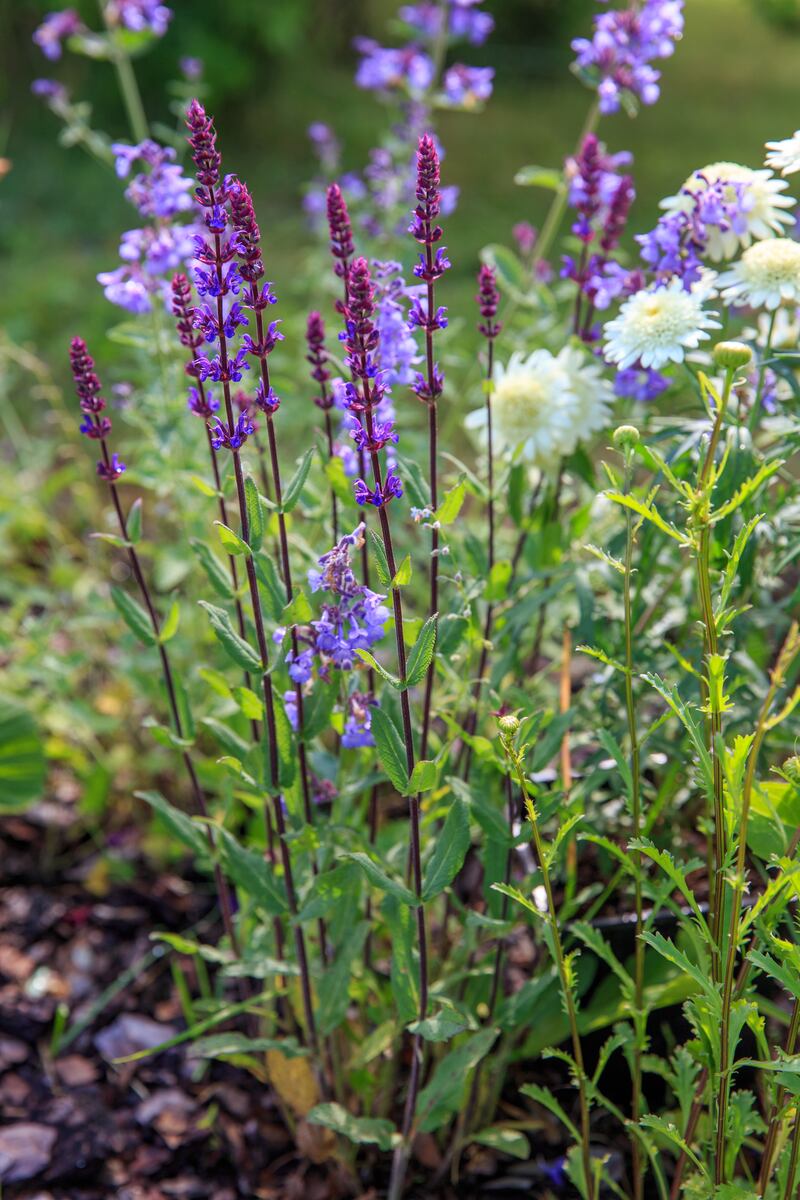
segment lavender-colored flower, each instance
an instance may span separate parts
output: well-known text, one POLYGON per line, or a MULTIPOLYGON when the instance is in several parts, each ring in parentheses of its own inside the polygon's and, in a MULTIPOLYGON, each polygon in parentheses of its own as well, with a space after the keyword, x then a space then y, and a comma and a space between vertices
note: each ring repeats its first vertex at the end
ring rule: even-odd
POLYGON ((660 72, 651 66, 651 61, 670 57, 683 30, 683 0, 644 0, 643 5, 621 10, 606 11, 594 17, 594 37, 573 39, 572 46, 577 55, 575 67, 588 83, 597 89, 601 113, 617 112, 621 103, 637 98, 647 106, 658 100, 660 72))
POLYGON ((402 6, 399 11, 400 18, 416 32, 429 40, 435 39, 441 34, 443 19, 452 40, 467 40, 474 45, 481 45, 487 40, 494 27, 494 19, 488 14, 476 8, 477 0, 472 3, 465 3, 452 2, 444 5, 430 2, 402 6))
POLYGON ((47 101, 53 106, 66 105, 69 100, 69 94, 66 88, 59 81, 41 78, 33 81, 31 85, 31 92, 36 96, 47 101))
POLYGON ((58 60, 62 54, 62 42, 68 38, 82 31, 84 27, 79 15, 75 9, 69 9, 50 13, 36 30, 33 35, 33 41, 47 58, 52 61, 58 60))
POLYGON ((652 231, 635 237, 641 248, 641 256, 660 284, 666 284, 673 276, 679 276, 688 291, 701 278, 704 256, 712 239, 729 233, 742 234, 747 228, 748 214, 753 202, 745 184, 720 178, 707 180, 700 191, 685 186, 679 195, 685 198, 685 206, 664 215, 652 231))
POLYGON ((141 32, 148 31, 159 37, 165 34, 173 15, 172 10, 154 0, 106 0, 105 15, 110 24, 121 26, 133 32, 141 32))
POLYGON ((430 56, 414 45, 398 48, 386 48, 371 39, 357 38, 354 44, 361 56, 356 75, 356 84, 364 89, 385 92, 404 90, 413 94, 425 92, 432 84, 435 73, 434 63, 430 56))
POLYGON ((187 404, 191 412, 207 421, 220 408, 220 403, 198 377, 195 361, 196 354, 203 341, 202 333, 197 332, 195 324, 195 315, 197 311, 192 305, 191 287, 185 274, 179 273, 172 279, 171 290, 172 300, 171 305, 180 342, 189 351, 189 357, 185 367, 186 374, 197 380, 196 385, 190 386, 187 404))
POLYGON ((500 298, 495 269, 486 264, 482 264, 478 273, 478 293, 475 298, 482 319, 478 325, 478 331, 490 340, 496 338, 503 327, 496 319, 500 298))
POLYGON ((443 83, 444 94, 450 105, 467 109, 473 108, 489 99, 492 93, 494 69, 489 67, 472 67, 461 64, 455 64, 445 72, 443 83))
POLYGON ((241 411, 232 434, 224 423, 217 419, 215 425, 211 427, 212 445, 216 451, 224 447, 234 450, 239 450, 245 443, 248 437, 255 432, 254 424, 246 411, 241 411))
MULTIPOLYGON (((407 310, 411 299, 403 279, 401 266, 398 262, 374 260, 372 264, 376 302, 376 327, 379 338, 379 363, 384 383, 384 401, 388 400, 389 389, 395 384, 408 385, 413 381, 415 364, 419 361, 419 348, 409 329, 407 310)), ((381 406, 377 410, 377 415, 385 419, 388 415, 381 406)), ((444 264, 440 258, 439 265, 444 271, 444 264)))
POLYGON ((139 265, 131 267, 121 267, 109 272, 102 272, 97 275, 97 281, 103 286, 106 297, 110 302, 135 314, 142 314, 152 310, 151 296, 149 283, 139 265))
POLYGON ((186 124, 189 131, 189 143, 193 160, 197 168, 197 177, 201 187, 198 201, 205 206, 210 200, 208 189, 216 188, 220 181, 221 157, 216 147, 216 133, 212 119, 208 117, 203 107, 197 99, 193 99, 187 109, 186 124))
POLYGON ((264 413, 271 415, 275 413, 281 404, 280 399, 274 390, 272 386, 265 388, 263 379, 259 379, 257 384, 254 401, 255 406, 264 413))
POLYGON ((134 176, 125 193, 127 199, 145 216, 152 218, 169 218, 194 207, 191 196, 192 180, 183 175, 182 167, 175 162, 176 152, 172 147, 163 147, 149 138, 137 145, 129 145, 125 143, 113 143, 111 147, 115 157, 115 166, 118 177, 126 178, 137 161, 143 162, 150 170, 134 176))
POLYGON ((185 79, 190 82, 195 82, 203 77, 204 70, 204 61, 198 57, 190 56, 184 56, 179 59, 179 67, 185 79))
POLYGON ((104 413, 106 402, 101 394, 102 387, 92 358, 83 339, 76 337, 71 340, 69 352, 71 370, 80 407, 85 417, 79 429, 86 436, 101 443, 102 457, 97 464, 97 474, 108 483, 114 483, 127 468, 116 453, 109 455, 105 440, 111 431, 112 425, 111 420, 104 413))
POLYGON ((385 506, 394 498, 400 498, 403 494, 402 484, 398 476, 390 469, 381 487, 377 483, 373 489, 362 479, 358 479, 355 484, 354 495, 357 503, 362 506, 367 503, 379 508, 385 506))
POLYGON ((417 153, 417 175, 416 194, 417 204, 409 231, 417 241, 426 246, 431 246, 441 239, 442 229, 435 223, 441 211, 440 168, 439 155, 433 138, 427 133, 420 138, 417 153))
POLYGON ((616 394, 621 397, 631 399, 640 402, 649 402, 655 399, 669 387, 669 380, 658 371, 652 368, 643 368, 638 364, 617 373, 614 386, 616 394))
POLYGON ((377 706, 377 701, 372 695, 357 692, 348 697, 347 705, 347 715, 341 739, 342 747, 352 749, 375 746, 374 738, 371 732, 371 709, 377 706))
POLYGON ((340 159, 341 147, 331 127, 325 123, 317 121, 311 124, 308 128, 307 132, 323 172, 330 177, 338 168, 340 159))

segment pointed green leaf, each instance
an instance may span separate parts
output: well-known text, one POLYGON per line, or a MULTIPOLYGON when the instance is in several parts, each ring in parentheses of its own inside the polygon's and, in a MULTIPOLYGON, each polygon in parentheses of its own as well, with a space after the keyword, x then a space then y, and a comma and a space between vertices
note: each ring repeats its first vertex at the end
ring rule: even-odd
POLYGON ((422 894, 423 900, 428 901, 437 895, 452 882, 463 864, 470 842, 468 807, 464 801, 455 796, 441 833, 437 838, 433 855, 425 871, 422 894))
POLYGON ((133 503, 129 512, 126 523, 127 528, 128 540, 135 545, 140 541, 142 530, 142 498, 137 498, 133 503))
POLYGON ((374 706, 371 712, 371 728, 383 769, 398 792, 402 795, 407 793, 409 780, 406 751, 402 740, 392 720, 380 706, 374 706))
POLYGON ((350 1001, 349 988, 353 972, 353 962, 361 956, 370 927, 369 921, 360 921, 350 932, 336 953, 333 964, 325 973, 319 984, 318 991, 317 1021, 320 1033, 325 1038, 345 1020, 350 1001))
POLYGON ((235 532, 222 522, 217 520, 214 524, 220 541, 227 554, 235 556, 246 555, 250 555, 250 548, 246 542, 235 532))
POLYGON ((316 450, 313 446, 305 454, 298 467, 287 486, 283 495, 282 511, 286 513, 291 512, 298 502, 308 475, 316 450))
POLYGON ((391 583, 391 588, 398 588, 410 584, 413 572, 410 555, 406 555, 402 561, 391 583))
POLYGON ((462 1109, 465 1099, 465 1088, 468 1076, 489 1051, 497 1037, 498 1029, 486 1028, 465 1040, 456 1048, 442 1058, 425 1088, 419 1094, 417 1109, 420 1129, 424 1132, 432 1132, 446 1123, 451 1116, 462 1109))
POLYGON ((445 492, 444 498, 434 514, 434 518, 440 525, 445 526, 452 523, 457 518, 462 507, 466 492, 465 484, 462 479, 454 487, 445 492))
POLYGON ((438 770, 435 762, 431 760, 418 760, 415 765, 410 778, 407 790, 408 796, 432 790, 436 785, 438 777, 438 770))
POLYGON ((264 528, 263 511, 259 499, 258 489, 252 477, 248 476, 244 482, 246 507, 248 522, 248 543, 252 550, 257 551, 261 546, 263 540, 264 528))
POLYGON ((178 629, 180 618, 180 607, 177 599, 174 600, 166 617, 161 627, 158 641, 163 644, 167 642, 174 636, 178 629))
POLYGON ((276 881, 272 867, 263 856, 242 846, 232 834, 220 827, 215 827, 214 834, 220 854, 221 865, 226 875, 259 907, 272 916, 282 915, 288 910, 283 886, 276 881))
POLYGON ((209 849, 207 839, 199 825, 181 810, 177 808, 156 791, 136 791, 133 795, 149 804, 159 815, 172 834, 183 844, 187 846, 197 858, 207 857, 209 849))
POLYGON ((413 907, 418 907, 419 902, 417 896, 401 882, 391 877, 376 863, 366 854, 362 852, 345 852, 344 857, 357 864, 364 872, 372 885, 394 897, 403 904, 413 907))
POLYGON ((205 542, 192 538, 190 543, 213 588, 224 599, 230 598, 233 593, 232 581, 229 573, 205 542))
POLYGON ((0 696, 0 812, 7 813, 24 807, 41 796, 45 781, 45 760, 42 742, 33 718, 27 710, 16 701, 0 696))
POLYGON ((396 690, 401 690, 402 685, 400 679, 395 675, 387 670, 382 666, 371 652, 358 648, 356 652, 358 656, 383 678, 388 684, 396 690))
POLYGON ((415 642, 408 659, 406 680, 407 686, 412 686, 420 681, 426 674, 434 655, 437 632, 437 624, 438 614, 434 614, 426 620, 415 642))
POLYGON ((233 629, 227 613, 223 610, 204 601, 199 601, 200 606, 206 611, 216 636, 234 663, 249 672, 260 673, 262 669, 261 661, 256 653, 245 640, 240 637, 233 629))
POLYGON ((311 1110, 306 1118, 310 1124, 317 1124, 333 1130, 356 1144, 376 1144, 381 1151, 389 1151, 401 1138, 389 1119, 379 1118, 354 1117, 348 1110, 338 1103, 331 1102, 317 1105, 311 1110))
POLYGON ((391 576, 383 540, 374 530, 370 529, 369 534, 374 554, 374 559, 379 580, 382 586, 388 588, 391 584, 391 576))
POLYGON ((156 641, 149 615, 140 604, 119 587, 113 585, 110 590, 113 603, 122 618, 134 634, 143 642, 148 645, 154 645, 156 641))

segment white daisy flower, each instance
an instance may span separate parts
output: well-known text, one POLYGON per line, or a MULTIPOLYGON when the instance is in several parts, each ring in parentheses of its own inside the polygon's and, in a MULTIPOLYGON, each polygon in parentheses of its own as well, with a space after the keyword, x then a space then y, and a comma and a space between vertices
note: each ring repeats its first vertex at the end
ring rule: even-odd
POLYGON ((800 171, 800 130, 796 130, 790 139, 767 142, 766 147, 768 153, 765 160, 765 165, 775 171, 780 170, 782 174, 786 176, 800 171))
MULTIPOLYGON (((660 206, 670 214, 690 210, 692 205, 691 195, 696 195, 717 181, 745 185, 744 230, 709 228, 707 254, 711 261, 717 262, 731 258, 754 241, 782 234, 785 226, 792 226, 793 216, 784 210, 795 208, 796 200, 781 193, 789 186, 785 180, 774 178, 772 171, 765 169, 754 170, 736 163, 718 162, 696 170, 685 182, 681 193, 664 199, 660 206)), ((731 188, 730 202, 735 203, 736 193, 731 188)))
POLYGON ((773 238, 753 245, 746 250, 738 261, 727 271, 718 277, 724 299, 736 304, 745 303, 754 308, 764 307, 771 311, 776 310, 782 303, 800 302, 800 244, 788 238, 773 238))
POLYGON ((670 362, 683 362, 686 350, 695 350, 701 342, 710 338, 707 330, 720 328, 716 314, 703 310, 703 302, 708 296, 708 288, 696 286, 691 292, 686 292, 676 276, 666 287, 639 291, 626 300, 617 316, 605 325, 605 358, 624 369, 639 361, 644 368, 659 368, 670 362))
MULTIPOLYGON (((496 364, 491 402, 494 449, 496 453, 519 451, 522 458, 532 466, 545 470, 554 468, 562 457, 573 452, 578 442, 606 425, 613 396, 613 389, 602 377, 600 366, 587 360, 580 350, 566 346, 556 357, 547 349, 539 349, 527 356, 514 352, 506 365, 496 364)), ((465 426, 486 440, 486 410, 484 406, 466 417, 465 426)))

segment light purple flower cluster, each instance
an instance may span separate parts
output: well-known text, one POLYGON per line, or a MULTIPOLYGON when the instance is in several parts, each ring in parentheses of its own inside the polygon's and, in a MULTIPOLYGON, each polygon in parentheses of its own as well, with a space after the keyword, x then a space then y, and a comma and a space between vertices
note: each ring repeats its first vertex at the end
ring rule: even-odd
POLYGON ((429 2, 401 6, 398 16, 417 33, 429 39, 436 39, 441 33, 443 20, 446 20, 450 37, 455 41, 467 41, 476 46, 482 45, 489 37, 494 27, 494 20, 490 15, 476 7, 480 0, 453 0, 445 5, 429 2))
POLYGON ((619 397, 631 399, 638 402, 649 402, 654 400, 664 392, 669 386, 669 380, 658 371, 652 368, 646 368, 636 365, 617 372, 615 383, 615 392, 619 397))
POLYGON ((684 187, 680 194, 687 200, 681 210, 666 214, 650 232, 635 237, 641 248, 641 256, 660 284, 666 284, 677 274, 687 291, 701 278, 703 259, 712 231, 744 233, 748 226, 748 213, 753 204, 752 192, 745 183, 701 177, 704 186, 696 189, 684 187))
POLYGON ((119 252, 124 265, 114 270, 100 273, 97 278, 111 302, 134 313, 144 313, 151 310, 154 298, 159 298, 166 304, 170 299, 169 278, 177 271, 182 273, 193 259, 197 226, 193 223, 184 223, 176 219, 179 215, 196 211, 191 194, 192 183, 175 161, 175 150, 148 139, 136 145, 117 143, 112 145, 117 176, 122 179, 128 178, 136 165, 140 164, 145 168, 132 175, 125 196, 150 223, 140 228, 129 230, 122 235, 119 252))
POLYGON ((110 455, 105 441, 112 430, 112 422, 104 413, 106 402, 101 394, 101 384, 95 370, 95 365, 84 340, 76 336, 70 343, 70 363, 76 391, 84 418, 79 431, 85 436, 100 443, 102 457, 97 464, 97 475, 109 483, 114 485, 126 468, 125 463, 121 461, 116 453, 110 455))
POLYGON ((166 32, 173 15, 172 10, 154 0, 108 0, 104 11, 109 24, 120 26, 134 32, 149 32, 158 37, 163 36, 166 32))
POLYGON ((595 16, 593 38, 577 38, 571 43, 577 57, 574 67, 589 85, 596 88, 601 113, 614 113, 623 105, 629 107, 637 99, 647 106, 656 103, 660 93, 659 84, 660 72, 652 66, 652 62, 670 57, 683 31, 683 0, 645 0, 626 9, 606 11, 595 16))
POLYGON ((419 399, 426 403, 435 405, 443 390, 444 381, 442 372, 432 358, 432 338, 435 331, 444 329, 447 325, 446 308, 439 306, 434 309, 434 285, 451 266, 445 247, 437 246, 444 232, 438 222, 441 211, 440 159, 434 139, 426 132, 419 140, 417 155, 416 205, 409 231, 417 242, 424 247, 412 272, 425 286, 425 299, 415 296, 409 316, 409 329, 419 327, 424 331, 430 368, 428 375, 417 372, 411 386, 419 399))
MULTIPOLYGON (((353 533, 345 535, 332 549, 318 560, 318 568, 307 572, 311 593, 323 592, 332 593, 333 600, 322 605, 320 616, 306 628, 298 630, 298 637, 307 647, 295 655, 291 649, 286 657, 290 677, 295 684, 306 686, 312 681, 315 666, 319 676, 327 681, 332 669, 351 672, 364 667, 357 650, 368 650, 383 638, 390 613, 384 604, 385 598, 357 582, 352 566, 350 553, 363 547, 365 525, 359 524, 353 533)), ((377 702, 371 695, 355 690, 348 696, 342 745, 352 748, 375 745, 370 728, 370 710, 377 702)), ((296 691, 285 692, 284 700, 290 721, 295 725, 297 720, 296 691)), ((278 628, 273 639, 280 644, 287 630, 278 628)))
POLYGON ((220 403, 200 378, 195 359, 203 341, 203 336, 195 326, 190 282, 185 274, 179 273, 172 279, 172 312, 176 319, 176 326, 181 344, 187 348, 189 356, 185 368, 186 374, 196 382, 189 389, 188 407, 191 412, 208 422, 219 409, 220 403))
POLYGON ((52 61, 60 59, 62 52, 62 42, 85 29, 79 15, 74 8, 49 13, 42 23, 35 31, 33 35, 33 41, 47 58, 52 61))

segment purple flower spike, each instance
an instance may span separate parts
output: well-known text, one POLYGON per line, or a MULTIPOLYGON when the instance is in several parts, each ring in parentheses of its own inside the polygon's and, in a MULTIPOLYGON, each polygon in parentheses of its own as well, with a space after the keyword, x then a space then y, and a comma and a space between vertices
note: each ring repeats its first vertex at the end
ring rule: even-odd
POLYGON ((653 104, 659 97, 659 71, 651 66, 651 60, 670 57, 683 30, 683 0, 644 0, 643 4, 624 9, 603 12, 594 18, 594 35, 592 39, 580 38, 573 40, 572 48, 577 54, 575 66, 590 86, 596 87, 602 114, 616 112, 623 102, 629 103, 636 98, 645 105, 653 104))
POLYGON ((379 508, 389 503, 392 498, 400 498, 403 494, 402 484, 398 476, 390 470, 382 486, 376 485, 372 491, 362 478, 357 480, 354 486, 354 494, 357 504, 362 505, 367 503, 379 508))
POLYGON ((480 268, 478 275, 478 293, 475 297, 482 320, 478 326, 479 331, 488 339, 496 338, 503 327, 495 319, 498 309, 500 299, 495 270, 487 264, 483 264, 480 268))
POLYGON ((222 422, 217 419, 215 425, 211 427, 212 445, 216 451, 224 447, 234 450, 239 450, 244 444, 249 436, 254 433, 254 424, 246 411, 241 411, 232 435, 222 422))
POLYGON ((417 156, 417 177, 416 196, 418 203, 414 213, 414 218, 409 230, 417 241, 425 245, 431 245, 439 241, 442 235, 442 229, 434 223, 441 210, 440 171, 439 157, 434 140, 429 134, 423 134, 419 141, 417 156))
POLYGON ((323 318, 319 312, 313 311, 308 315, 306 334, 308 352, 305 359, 312 365, 311 376, 314 381, 320 385, 320 393, 313 402, 324 411, 331 409, 335 403, 332 393, 328 392, 325 386, 330 379, 331 373, 326 366, 328 358, 325 346, 325 330, 323 318))
POLYGON ((334 183, 328 188, 326 199, 327 214, 330 236, 330 251, 337 261, 335 267, 337 275, 344 278, 347 274, 347 264, 354 254, 354 247, 351 222, 344 197, 338 184, 334 183))
POLYGON ((70 343, 69 356, 75 389, 84 418, 79 430, 87 437, 100 442, 103 457, 97 464, 97 475, 112 485, 126 469, 125 464, 120 461, 116 453, 109 455, 105 440, 111 431, 112 425, 110 418, 101 415, 107 404, 101 395, 101 384, 92 358, 89 354, 85 341, 79 337, 74 337, 70 343))
POLYGON ((221 156, 216 147, 216 133, 212 119, 208 117, 204 108, 197 99, 193 99, 187 109, 186 124, 189 131, 189 142, 192 158, 197 168, 197 178, 202 187, 208 189, 216 187, 220 180, 221 156))
POLYGON ((84 27, 76 10, 71 8, 66 10, 50 13, 36 30, 33 35, 33 41, 47 58, 52 61, 58 60, 62 54, 62 42, 68 38, 83 30, 84 27))

